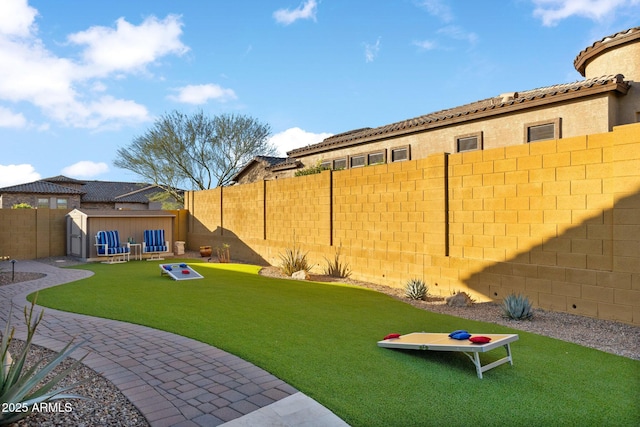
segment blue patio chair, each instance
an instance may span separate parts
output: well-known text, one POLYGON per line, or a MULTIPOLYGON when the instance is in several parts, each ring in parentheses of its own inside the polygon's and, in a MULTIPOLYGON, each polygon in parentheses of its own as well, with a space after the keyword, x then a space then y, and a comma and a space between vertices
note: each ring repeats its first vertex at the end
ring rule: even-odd
POLYGON ((98 231, 95 237, 96 241, 95 245, 98 257, 106 257, 109 259, 103 263, 116 263, 129 261, 130 247, 126 244, 120 244, 119 234, 117 230, 111 230, 109 231, 98 231))
POLYGON ((147 260, 160 260, 164 259, 160 257, 161 254, 168 252, 169 244, 165 239, 165 234, 163 229, 156 230, 144 230, 144 240, 142 246, 142 254, 150 254, 150 258, 147 260))

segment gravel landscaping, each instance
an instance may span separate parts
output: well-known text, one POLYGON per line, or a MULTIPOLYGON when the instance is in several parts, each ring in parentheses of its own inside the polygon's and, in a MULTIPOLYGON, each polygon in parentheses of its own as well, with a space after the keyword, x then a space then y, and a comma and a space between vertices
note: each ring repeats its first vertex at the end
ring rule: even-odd
MULTIPOLYGON (((442 298, 429 298, 425 301, 410 300, 404 296, 404 290, 352 280, 339 280, 378 291, 422 309, 463 318, 498 324, 575 343, 633 359, 640 360, 640 327, 617 322, 590 318, 566 313, 553 312, 536 309, 534 319, 526 321, 516 321, 503 318, 500 303, 476 303, 469 307, 449 307, 442 298)), ((84 400, 69 400, 71 412, 46 412, 35 414, 14 425, 19 426, 35 425, 42 426, 66 426, 71 425, 88 427, 101 426, 148 426, 147 421, 113 384, 86 366, 81 366, 72 372, 64 384, 85 381, 87 382, 73 391, 88 398, 84 400)), ((1 272, 0 277, 0 286, 12 283, 40 278, 43 274, 33 273, 16 273, 12 279, 12 272, 1 272)), ((54 353, 38 346, 33 346, 29 358, 31 363, 43 357, 49 357, 54 353)), ((261 270, 260 274, 272 277, 283 277, 276 267, 268 267, 261 270)), ((64 259, 50 259, 42 261, 68 266, 73 265, 73 261, 68 262, 64 259)), ((338 281, 327 276, 311 275, 311 280, 322 281, 338 281)), ((16 341, 11 351, 16 352, 23 343, 16 341)), ((71 362, 66 360, 60 369, 71 362)))

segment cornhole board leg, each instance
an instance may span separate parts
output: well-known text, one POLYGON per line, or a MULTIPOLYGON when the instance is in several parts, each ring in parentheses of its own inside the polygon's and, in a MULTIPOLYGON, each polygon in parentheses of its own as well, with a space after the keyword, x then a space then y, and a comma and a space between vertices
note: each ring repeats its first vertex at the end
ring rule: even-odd
POLYGON ((503 358, 483 366, 480 361, 479 352, 474 352, 472 357, 471 353, 463 352, 475 365, 478 378, 481 379, 483 378, 483 373, 491 369, 506 363, 510 363, 510 365, 514 365, 513 364, 512 356, 510 348, 510 343, 503 346, 507 352, 507 356, 503 358))

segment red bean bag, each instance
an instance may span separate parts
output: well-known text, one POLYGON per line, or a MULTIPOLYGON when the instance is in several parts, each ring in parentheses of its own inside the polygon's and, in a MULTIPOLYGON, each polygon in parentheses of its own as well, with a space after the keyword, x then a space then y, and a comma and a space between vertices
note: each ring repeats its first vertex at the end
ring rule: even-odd
POLYGON ((481 344, 488 343, 491 341, 491 338, 484 336, 473 336, 468 339, 473 343, 477 344, 481 344))
POLYGON ((402 335, 395 333, 391 333, 384 337, 384 340, 391 339, 399 338, 402 335))

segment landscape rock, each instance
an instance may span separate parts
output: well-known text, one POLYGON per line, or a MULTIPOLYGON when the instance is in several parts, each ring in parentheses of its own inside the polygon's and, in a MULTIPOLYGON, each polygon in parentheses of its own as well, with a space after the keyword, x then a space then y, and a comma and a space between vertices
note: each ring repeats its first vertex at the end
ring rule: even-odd
POLYGON ((463 292, 459 292, 445 299, 447 305, 454 307, 467 307, 473 305, 473 301, 467 293, 463 292))
POLYGON ((295 272, 292 274, 292 278, 298 280, 309 280, 310 278, 309 274, 308 272, 304 270, 300 270, 300 271, 295 272))

